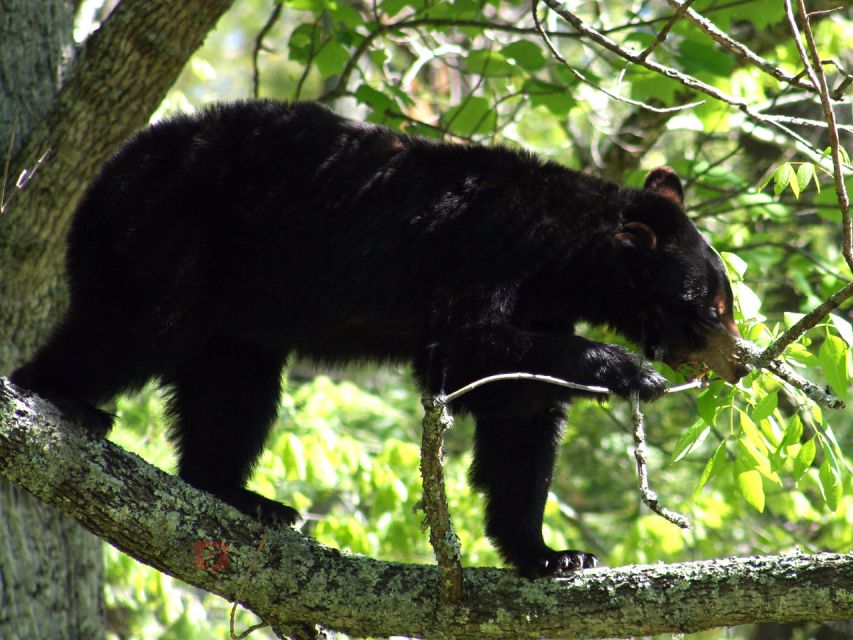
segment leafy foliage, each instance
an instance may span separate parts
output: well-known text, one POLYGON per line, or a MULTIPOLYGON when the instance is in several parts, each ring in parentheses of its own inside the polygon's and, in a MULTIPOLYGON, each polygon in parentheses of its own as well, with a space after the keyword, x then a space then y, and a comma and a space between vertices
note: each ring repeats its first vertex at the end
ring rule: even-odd
MULTIPOLYGON (((734 105, 691 91, 680 83, 580 40, 570 26, 540 5, 538 16, 571 68, 556 61, 533 26, 529 2, 502 0, 378 0, 361 4, 339 0, 289 0, 265 37, 258 64, 259 94, 284 99, 319 99, 348 114, 416 134, 455 140, 520 145, 575 168, 587 168, 638 185, 649 167, 669 163, 686 179, 692 216, 722 254, 735 288, 737 322, 743 336, 763 347, 850 280, 840 249, 840 220, 823 129, 791 124, 801 139, 749 117, 734 105), (703 101, 688 110, 659 115, 612 98, 616 95, 660 107, 703 101)), ((689 514, 695 528, 687 533, 644 511, 636 490, 629 415, 620 403, 573 405, 546 515, 545 532, 552 546, 590 549, 609 564, 695 559, 734 554, 853 549, 853 494, 849 454, 853 432, 852 412, 831 412, 765 371, 750 374, 735 387, 716 380, 700 393, 677 394, 644 408, 650 436, 651 483, 666 505, 689 514)), ((253 488, 310 514, 304 530, 333 546, 386 559, 429 562, 432 557, 416 506, 419 499, 418 450, 421 410, 404 372, 367 370, 348 376, 349 383, 323 376, 290 387, 282 400, 281 423, 255 473, 253 488)), ((766 114, 821 120, 821 110, 798 91, 720 47, 686 18, 675 22, 665 42, 653 45, 672 14, 666 3, 582 2, 578 15, 621 46, 638 52, 654 45, 649 58, 702 81, 766 114)), ((223 637, 225 608, 109 551, 110 605, 134 636, 223 637)), ((252 47, 274 7, 271 1, 243 0, 227 15, 167 98, 156 117, 212 100, 245 97, 251 93, 252 47)), ((780 2, 696 0, 691 7, 789 75, 801 70, 780 2)), ((853 342, 849 301, 785 350, 783 360, 812 380, 849 401, 853 342)), ((471 427, 463 421, 448 436, 447 494, 467 565, 499 563, 481 532, 480 503, 464 483, 471 427)), ((169 468, 155 393, 119 403, 120 442, 169 468)), ((850 15, 836 11, 813 21, 823 58, 840 59, 853 37, 850 15)), ((605 328, 589 328, 591 337, 617 341, 605 328)), ((827 65, 832 83, 842 78, 827 65)), ((683 377, 661 367, 676 382, 683 377)))

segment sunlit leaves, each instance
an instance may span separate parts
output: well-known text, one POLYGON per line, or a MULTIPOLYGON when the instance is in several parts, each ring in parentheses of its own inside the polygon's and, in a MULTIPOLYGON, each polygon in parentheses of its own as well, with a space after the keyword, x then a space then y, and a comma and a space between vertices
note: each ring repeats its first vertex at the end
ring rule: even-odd
POLYGON ((765 500, 762 477, 758 469, 761 463, 755 451, 748 446, 743 440, 739 440, 737 444, 736 462, 735 471, 738 489, 747 503, 760 512, 764 510, 765 500))
POLYGON ((676 444, 672 453, 672 461, 677 462, 694 448, 702 443, 711 429, 705 421, 699 420, 692 425, 682 436, 676 444))
MULTIPOLYGON (((832 174, 822 163, 830 156, 831 148, 826 148, 820 159, 821 163, 803 162, 784 162, 765 176, 758 186, 759 191, 765 188, 769 182, 773 180, 773 189, 774 195, 779 196, 789 187, 795 197, 799 199, 801 192, 802 194, 812 182, 816 191, 820 194, 821 188, 819 176, 821 172, 831 178, 832 174)), ((839 151, 843 163, 850 164, 849 156, 842 146, 839 151)))
POLYGON ((485 133, 493 130, 496 125, 496 114, 488 101, 484 97, 472 96, 461 104, 448 110, 442 120, 442 124, 451 131, 455 132, 463 136, 469 136, 479 133, 485 133))
POLYGON ((706 485, 711 478, 718 473, 725 463, 727 450, 725 440, 718 445, 713 454, 709 459, 704 468, 697 486, 694 492, 694 500, 702 488, 706 485))
POLYGON ((503 47, 502 52, 504 58, 513 62, 524 69, 533 72, 538 71, 546 66, 547 62, 542 50, 541 46, 529 40, 518 40, 503 47))

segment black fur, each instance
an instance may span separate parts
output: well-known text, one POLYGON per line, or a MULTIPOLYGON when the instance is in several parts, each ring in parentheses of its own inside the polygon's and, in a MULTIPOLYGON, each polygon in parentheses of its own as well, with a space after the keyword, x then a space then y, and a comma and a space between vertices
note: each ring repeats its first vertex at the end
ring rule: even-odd
MULTIPOLYGON (((443 144, 344 119, 318 105, 262 101, 214 106, 198 114, 174 118, 141 131, 108 162, 80 205, 70 232, 67 256, 71 306, 45 347, 12 380, 58 402, 96 431, 108 428, 110 419, 93 408, 156 377, 171 390, 169 410, 181 477, 249 513, 293 523, 298 516, 293 509, 256 496, 243 488, 275 415, 281 370, 293 354, 333 363, 363 359, 413 362, 418 383, 433 392, 450 391, 489 374, 519 371, 550 375, 655 399, 665 390, 665 379, 622 347, 593 342, 572 333, 577 320, 608 324, 642 345, 648 354, 696 353, 702 346, 714 294, 729 287, 719 261, 681 210, 679 178, 665 169, 654 171, 645 190, 624 188, 506 148, 443 144)), ((454 411, 471 412, 477 421, 471 482, 486 498, 486 531, 506 559, 528 575, 556 574, 592 565, 593 557, 578 551, 553 552, 541 540, 542 515, 568 400, 577 393, 538 382, 502 382, 482 387, 454 403, 454 411)))

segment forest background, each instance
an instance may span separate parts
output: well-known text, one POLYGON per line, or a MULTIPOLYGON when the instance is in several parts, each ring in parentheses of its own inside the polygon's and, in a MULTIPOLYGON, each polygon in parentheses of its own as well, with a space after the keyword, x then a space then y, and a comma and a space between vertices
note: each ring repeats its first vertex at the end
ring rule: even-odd
MULTIPOLYGON (((689 213, 723 257, 735 288, 736 318, 743 336, 763 347, 851 281, 850 265, 843 254, 846 226, 839 203, 824 112, 803 65, 783 2, 696 0, 684 11, 674 2, 580 2, 570 10, 614 49, 540 2, 537 28, 529 2, 388 0, 381 2, 239 0, 222 17, 152 117, 154 121, 216 101, 253 97, 320 100, 349 116, 436 138, 522 147, 572 167, 638 186, 647 169, 668 163, 685 179, 689 213), (645 60, 677 72, 664 75, 645 60)), ((590 549, 609 566, 716 558, 720 556, 853 550, 852 411, 831 410, 764 370, 733 386, 715 380, 705 390, 677 393, 644 407, 652 484, 666 505, 688 515, 695 528, 685 532, 644 508, 637 491, 630 409, 623 402, 573 404, 546 513, 545 536, 551 547, 590 549)), ((278 423, 250 487, 308 514, 303 531, 336 548, 387 560, 428 563, 434 560, 419 510, 421 404, 405 367, 330 369, 298 361, 289 369, 278 423)), ((226 638, 230 605, 105 547, 107 623, 113 637, 226 638)), ((850 400, 852 331, 849 299, 785 349, 786 363, 838 398, 850 400)), ((812 27, 838 121, 841 147, 851 148, 853 113, 850 96, 853 31, 850 10, 831 2, 812 2, 812 27)), ((470 458, 471 423, 460 419, 446 437, 448 498, 466 566, 501 564, 482 532, 481 503, 464 482, 470 458)), ((168 471, 175 468, 163 427, 162 398, 154 387, 117 401, 118 426, 110 438, 168 471)), ((78 7, 74 39, 83 43, 113 7, 89 0, 78 7)), ((608 341, 620 340, 603 328, 585 327, 585 335, 608 341)), ((730 630, 727 637, 759 637, 760 627, 730 630)), ((801 627, 785 632, 807 638, 816 628, 801 627)), ((849 159, 842 153, 848 192, 852 185, 849 159)), ((251 613, 240 612, 239 624, 252 625, 251 613)), ((695 637, 721 637, 722 631, 708 631, 695 637)), ((681 377, 661 366, 676 384, 681 377)))

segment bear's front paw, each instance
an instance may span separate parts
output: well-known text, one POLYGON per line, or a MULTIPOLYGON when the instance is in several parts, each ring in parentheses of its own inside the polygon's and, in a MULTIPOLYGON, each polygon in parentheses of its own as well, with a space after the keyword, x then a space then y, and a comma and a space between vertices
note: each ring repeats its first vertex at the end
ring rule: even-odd
POLYGON ((603 384, 609 388, 620 397, 628 399, 633 391, 639 392, 639 396, 642 401, 652 401, 664 394, 668 386, 666 379, 649 364, 645 362, 640 363, 637 356, 621 346, 607 345, 604 357, 605 364, 601 375, 603 384))
POLYGON ((624 397, 628 397, 632 391, 638 391, 640 399, 644 401, 652 401, 662 396, 666 391, 668 387, 667 380, 650 365, 643 362, 641 369, 639 366, 635 377, 628 388, 628 393, 619 393, 624 397))
POLYGON ((597 558, 593 554, 576 550, 566 550, 560 551, 548 550, 548 551, 528 562, 518 565, 519 573, 528 578, 568 576, 584 569, 597 567, 597 558))

